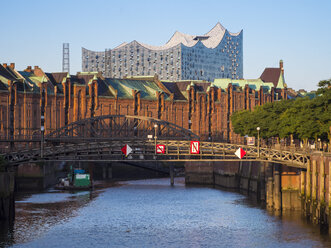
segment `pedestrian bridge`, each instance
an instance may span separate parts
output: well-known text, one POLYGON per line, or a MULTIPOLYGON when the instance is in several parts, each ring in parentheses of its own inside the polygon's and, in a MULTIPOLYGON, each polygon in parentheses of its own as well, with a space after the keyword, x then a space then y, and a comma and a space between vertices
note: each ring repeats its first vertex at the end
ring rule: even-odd
POLYGON ((199 154, 191 154, 191 140, 198 141, 200 137, 188 130, 166 121, 148 117, 136 116, 112 115, 89 118, 78 121, 61 128, 49 134, 44 137, 44 145, 38 148, 14 151, 1 154, 10 165, 42 161, 77 161, 110 162, 131 161, 133 162, 152 161, 172 162, 179 161, 268 161, 277 162, 296 167, 305 168, 310 158, 309 154, 265 148, 260 148, 253 146, 216 142, 200 141, 199 154), (234 154, 238 148, 243 148, 246 152, 245 157, 240 160, 234 154), (121 150, 124 145, 128 145, 132 148, 132 152, 126 157, 121 150), (162 144, 165 148, 164 153, 160 154, 156 154, 156 144, 162 144))

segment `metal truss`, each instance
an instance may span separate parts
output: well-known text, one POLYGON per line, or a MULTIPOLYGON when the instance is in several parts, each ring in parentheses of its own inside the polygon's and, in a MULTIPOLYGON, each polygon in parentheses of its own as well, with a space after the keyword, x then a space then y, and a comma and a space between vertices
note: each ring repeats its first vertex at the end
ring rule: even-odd
POLYGON ((121 138, 143 139, 147 139, 147 135, 154 135, 156 134, 158 139, 199 140, 199 136, 188 130, 172 123, 155 118, 140 116, 118 115, 107 115, 105 116, 101 116, 84 119, 69 124, 45 136, 45 141, 58 142, 68 142, 70 143, 76 140, 80 142, 84 140, 93 140, 104 141, 121 138))
MULTIPOLYGON (((285 151, 280 150, 254 147, 235 144, 210 142, 200 142, 200 154, 190 154, 190 140, 199 140, 199 136, 188 130, 169 122, 149 117, 139 116, 117 115, 109 115, 89 118, 74 122, 50 133, 45 138, 44 149, 39 148, 23 150, 1 154, 12 165, 17 165, 23 163, 41 161, 125 161, 150 161, 159 160, 167 162, 176 161, 192 161, 196 160, 205 161, 214 161, 225 160, 238 161, 234 154, 239 147, 243 148, 247 154, 241 161, 270 161, 277 162, 296 167, 306 168, 307 164, 310 159, 310 155, 305 153, 285 151), (121 149, 126 143, 133 148, 133 152, 127 158, 122 154, 121 149), (165 144, 165 154, 155 154, 155 144, 157 140, 159 144, 165 144), (153 139, 148 139, 148 135, 152 135, 153 139)), ((16 142, 15 139, 10 142, 16 142)))
POLYGON ((10 164, 15 165, 28 162, 47 161, 105 161, 109 162, 114 161, 137 161, 144 162, 158 160, 166 162, 177 161, 222 161, 226 160, 231 161, 240 161, 234 155, 235 151, 240 147, 246 151, 246 156, 241 161, 266 161, 283 163, 289 166, 297 167, 305 169, 310 158, 310 156, 306 154, 297 153, 264 148, 260 148, 260 157, 258 157, 258 151, 257 147, 251 146, 246 146, 234 144, 207 142, 200 142, 200 154, 190 154, 190 148, 191 142, 183 140, 162 140, 157 143, 164 144, 166 149, 164 154, 155 154, 155 144, 153 140, 144 139, 115 139, 107 141, 89 141, 68 143, 46 146, 44 150, 43 159, 41 159, 40 149, 27 150, 3 154, 4 157, 10 164), (133 150, 131 154, 127 157, 122 154, 121 149, 127 143, 133 150))

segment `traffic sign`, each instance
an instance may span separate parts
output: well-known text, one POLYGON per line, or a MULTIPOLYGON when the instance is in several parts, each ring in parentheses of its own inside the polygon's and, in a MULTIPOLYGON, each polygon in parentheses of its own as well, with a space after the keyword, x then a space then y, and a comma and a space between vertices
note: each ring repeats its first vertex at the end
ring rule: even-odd
POLYGON ((156 153, 159 154, 164 154, 165 152, 165 145, 157 144, 156 147, 156 153))
POLYGON ((127 144, 123 147, 122 148, 121 150, 124 155, 125 153, 125 156, 127 156, 132 152, 132 148, 128 145, 127 144))
POLYGON ((193 154, 199 154, 200 152, 200 142, 198 141, 191 141, 190 153, 193 154))
POLYGON ((247 137, 247 145, 251 145, 254 146, 255 144, 255 137, 254 136, 252 137, 247 137))
POLYGON ((241 148, 239 148, 235 153, 236 156, 241 159, 245 156, 246 152, 247 151, 245 151, 241 148))

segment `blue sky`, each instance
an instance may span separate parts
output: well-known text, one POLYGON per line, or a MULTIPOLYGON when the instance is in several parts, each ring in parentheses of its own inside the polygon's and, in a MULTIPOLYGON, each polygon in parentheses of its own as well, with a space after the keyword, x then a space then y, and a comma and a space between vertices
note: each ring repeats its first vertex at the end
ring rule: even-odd
POLYGON ((231 32, 239 32, 242 28, 244 32, 244 79, 258 78, 266 67, 278 67, 280 58, 284 60, 285 79, 289 87, 296 89, 316 90, 318 81, 331 78, 331 1, 325 0, 293 0, 263 1, 255 0, 217 1, 185 0, 149 1, 120 0, 116 1, 108 0, 95 0, 91 1, 83 0, 13 0, 1 2, 1 19, 2 23, 0 45, 0 63, 7 63, 14 62, 17 69, 22 70, 29 66, 38 65, 48 72, 62 71, 62 42, 70 42, 70 68, 72 75, 81 70, 81 46, 91 50, 101 51, 107 48, 113 48, 124 41, 129 42, 134 40, 153 45, 160 45, 165 44, 176 30, 193 35, 207 33, 218 21, 231 32))

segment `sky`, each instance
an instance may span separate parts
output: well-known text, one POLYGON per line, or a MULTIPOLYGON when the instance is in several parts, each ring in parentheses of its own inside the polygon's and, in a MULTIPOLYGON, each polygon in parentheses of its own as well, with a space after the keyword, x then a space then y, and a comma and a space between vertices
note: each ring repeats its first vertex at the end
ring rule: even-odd
POLYGON ((238 0, 234 1, 230 0, 162 0, 116 0, 13 0, 1 2, 1 14, 0 63, 15 63, 16 69, 23 70, 29 65, 33 66, 37 65, 47 72, 57 72, 62 71, 62 47, 65 42, 70 43, 70 73, 74 74, 81 69, 81 47, 96 51, 103 51, 107 48, 113 48, 124 42, 130 42, 135 40, 152 45, 163 45, 169 40, 175 31, 195 35, 206 34, 218 21, 229 31, 233 33, 243 30, 244 79, 258 79, 266 67, 278 67, 281 58, 284 62, 285 81, 289 87, 295 89, 316 90, 319 81, 331 78, 331 0, 238 0))

